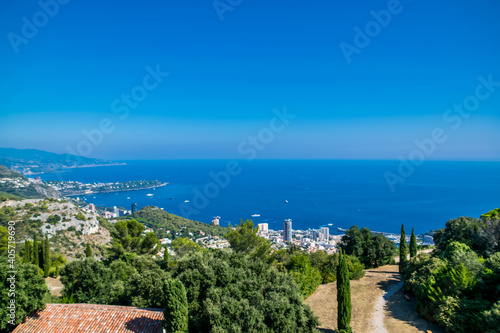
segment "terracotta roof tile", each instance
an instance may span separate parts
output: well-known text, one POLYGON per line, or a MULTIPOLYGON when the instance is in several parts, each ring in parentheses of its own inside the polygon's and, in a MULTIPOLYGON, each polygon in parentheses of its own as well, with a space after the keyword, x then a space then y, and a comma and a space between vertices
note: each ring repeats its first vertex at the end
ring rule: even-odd
POLYGON ((162 333, 163 309, 149 309, 121 306, 100 305, 88 304, 47 304, 45 309, 37 312, 31 315, 12 332, 15 333, 54 333, 85 332, 92 333, 96 332, 123 333, 127 332, 142 333, 162 333))

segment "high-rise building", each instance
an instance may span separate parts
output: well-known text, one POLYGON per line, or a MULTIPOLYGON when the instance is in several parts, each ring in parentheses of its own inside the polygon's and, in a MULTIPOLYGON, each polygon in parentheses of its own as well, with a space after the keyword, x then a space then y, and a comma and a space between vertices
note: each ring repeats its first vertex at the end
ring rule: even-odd
POLYGON ((93 212, 94 214, 95 212, 95 205, 92 203, 91 202, 88 206, 89 211, 93 212))
POLYGON ((286 242, 291 242, 292 240, 292 221, 291 219, 287 219, 284 221, 283 232, 283 241, 286 242))
POLYGON ((262 223, 258 224, 258 231, 261 232, 268 232, 268 223, 262 223))
POLYGON ((321 229, 320 230, 323 235, 323 239, 327 241, 329 240, 329 228, 327 227, 321 227, 321 229))
POLYGON ((113 217, 119 217, 119 210, 115 205, 113 208, 113 217))
POLYGON ((138 206, 137 203, 133 203, 131 207, 131 213, 133 214, 138 210, 138 206))

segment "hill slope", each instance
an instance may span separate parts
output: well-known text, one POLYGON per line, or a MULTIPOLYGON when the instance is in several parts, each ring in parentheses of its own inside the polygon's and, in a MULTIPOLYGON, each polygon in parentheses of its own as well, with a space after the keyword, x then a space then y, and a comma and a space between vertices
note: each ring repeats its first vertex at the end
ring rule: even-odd
POLYGON ((10 197, 15 200, 17 197, 29 199, 38 199, 47 197, 56 198, 61 198, 62 196, 59 192, 51 187, 46 185, 41 182, 38 182, 33 179, 29 179, 21 174, 11 170, 0 164, 0 197, 10 197))
POLYGON ((126 218, 133 218, 151 227, 162 238, 167 236, 167 230, 171 232, 168 235, 169 238, 184 237, 188 237, 190 232, 191 233, 198 238, 205 236, 199 232, 202 231, 205 235, 222 236, 227 232, 227 228, 219 226, 211 225, 205 223, 194 221, 172 214, 153 206, 144 207, 126 218))

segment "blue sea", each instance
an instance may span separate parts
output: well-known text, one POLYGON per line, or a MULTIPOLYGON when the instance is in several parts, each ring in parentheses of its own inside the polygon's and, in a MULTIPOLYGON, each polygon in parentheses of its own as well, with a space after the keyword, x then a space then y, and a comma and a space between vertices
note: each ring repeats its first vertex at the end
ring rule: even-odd
POLYGON ((293 229, 317 228, 329 225, 332 233, 336 233, 338 227, 345 228, 355 225, 377 231, 399 233, 402 223, 409 231, 413 226, 417 234, 440 228, 450 219, 462 216, 478 217, 482 214, 500 206, 500 162, 447 162, 427 161, 402 178, 404 182, 396 184, 393 191, 386 181, 385 172, 401 176, 398 172, 399 161, 278 160, 231 161, 221 160, 168 160, 164 161, 125 161, 128 165, 76 169, 66 172, 41 175, 43 180, 71 180, 89 183, 134 180, 158 180, 170 183, 166 186, 154 189, 82 196, 87 202, 106 207, 119 206, 129 209, 134 201, 140 206, 155 205, 171 213, 208 223, 216 216, 220 216, 222 225, 237 224, 240 219, 251 219, 256 223, 269 223, 269 229, 282 230, 284 219, 293 219, 293 229), (219 175, 217 183, 213 178, 214 174, 219 175))

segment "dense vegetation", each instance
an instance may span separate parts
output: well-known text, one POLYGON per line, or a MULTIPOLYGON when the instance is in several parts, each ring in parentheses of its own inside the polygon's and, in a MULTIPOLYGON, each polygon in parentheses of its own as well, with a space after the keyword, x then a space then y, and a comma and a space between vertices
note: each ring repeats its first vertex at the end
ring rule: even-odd
MULTIPOLYGON (((193 241, 183 238, 176 238, 172 244, 175 254, 171 261, 152 258, 151 254, 159 251, 155 233, 142 234, 144 226, 134 220, 124 220, 114 224, 113 243, 107 260, 100 262, 92 258, 69 262, 61 272, 61 281, 64 285, 63 298, 65 302, 128 305, 142 307, 162 308, 175 305, 164 303, 165 299, 170 299, 177 304, 183 303, 179 298, 180 288, 172 286, 171 278, 178 279, 185 288, 188 306, 190 332, 283 332, 312 332, 318 323, 309 307, 303 303, 303 296, 300 288, 294 281, 293 272, 302 273, 307 277, 312 268, 307 255, 291 256, 297 258, 296 269, 291 269, 291 273, 281 272, 270 263, 270 256, 263 259, 241 251, 219 250, 205 250, 193 241)), ((169 318, 173 322, 182 327, 182 319, 169 318)))
POLYGON ((428 320, 435 321, 451 332, 498 332, 500 320, 500 221, 483 216, 483 219, 478 219, 462 217, 448 221, 445 228, 438 230, 434 235, 436 250, 433 255, 421 254, 411 260, 405 272, 405 288, 415 293, 417 301, 417 311, 428 320))
POLYGON ((227 232, 227 228, 189 220, 176 215, 172 214, 153 206, 147 206, 149 207, 144 207, 130 216, 132 218, 147 225, 154 230, 159 238, 163 238, 167 237, 173 239, 180 237, 188 237, 190 232, 198 238, 205 237, 199 233, 201 231, 207 235, 222 236, 227 232), (170 230, 170 234, 166 232, 170 230))
POLYGON ((48 289, 38 267, 30 263, 21 263, 18 257, 15 266, 15 296, 11 297, 11 282, 9 279, 12 275, 8 272, 12 270, 5 254, 0 255, 0 322, 0 331, 8 331, 16 326, 9 323, 10 319, 16 325, 23 321, 26 316, 34 310, 45 308, 45 303, 43 299, 47 293, 48 289), (8 306, 14 297, 16 302, 15 318, 9 317, 10 311, 8 306))
POLYGON ((357 257, 366 268, 374 268, 385 265, 394 263, 394 256, 397 250, 394 242, 390 240, 382 234, 375 234, 365 227, 365 228, 360 229, 356 226, 352 226, 343 237, 340 245, 346 254, 357 257))

